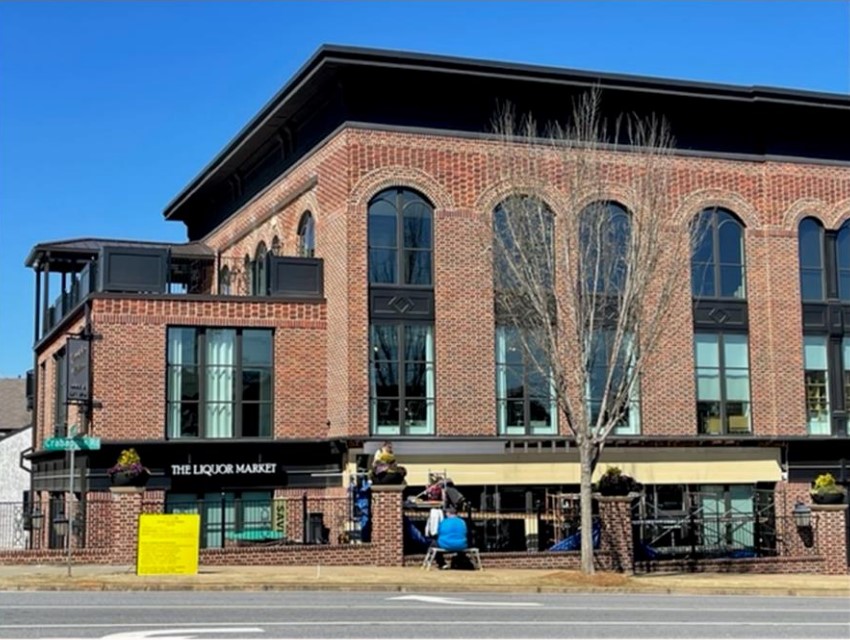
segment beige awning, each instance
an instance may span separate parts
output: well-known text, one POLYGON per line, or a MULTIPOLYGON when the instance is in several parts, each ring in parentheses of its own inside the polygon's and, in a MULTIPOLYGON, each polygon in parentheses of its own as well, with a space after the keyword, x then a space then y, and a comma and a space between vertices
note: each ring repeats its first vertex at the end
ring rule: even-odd
MULTIPOLYGON (((606 449, 593 477, 597 478, 610 466, 616 466, 643 484, 749 484, 759 482, 775 482, 781 479, 780 448, 719 447, 649 448, 630 447, 618 449, 606 449)), ((508 453, 498 456, 447 456, 440 458, 424 456, 399 457, 399 462, 408 470, 407 481, 409 485, 426 485, 429 472, 446 473, 458 485, 538 485, 579 484, 578 453, 574 450, 564 453, 508 453)))

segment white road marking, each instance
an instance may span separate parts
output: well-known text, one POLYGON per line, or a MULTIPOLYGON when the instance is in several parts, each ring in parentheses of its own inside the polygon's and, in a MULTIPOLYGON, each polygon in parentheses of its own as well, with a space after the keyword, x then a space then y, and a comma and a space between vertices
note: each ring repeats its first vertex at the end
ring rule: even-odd
POLYGON ((525 603, 521 602, 503 601, 471 601, 460 598, 420 595, 407 595, 405 596, 391 597, 387 600, 396 601, 418 601, 427 603, 468 606, 522 607, 535 607, 544 606, 540 603, 532 602, 525 603))
POLYGON ((223 633, 264 633, 263 629, 252 627, 244 628, 206 628, 184 629, 172 629, 141 631, 135 631, 113 634, 101 637, 104 640, 143 640, 151 638, 157 638, 161 640, 194 640, 198 636, 195 634, 210 633, 220 634, 223 633))

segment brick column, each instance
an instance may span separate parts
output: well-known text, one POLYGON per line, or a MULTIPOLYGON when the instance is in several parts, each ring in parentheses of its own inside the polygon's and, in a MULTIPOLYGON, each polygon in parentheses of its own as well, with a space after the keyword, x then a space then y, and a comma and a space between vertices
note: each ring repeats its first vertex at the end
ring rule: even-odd
POLYGON ((834 505, 827 505, 811 504, 812 515, 817 518, 816 527, 816 539, 818 552, 824 559, 823 573, 828 574, 839 575, 848 573, 848 552, 846 534, 848 511, 848 505, 844 504, 834 505))
POLYGON ((601 529, 599 552, 600 568, 605 570, 632 573, 634 569, 634 559, 633 536, 631 517, 631 503, 634 496, 600 496, 595 496, 599 506, 599 514, 601 529))
POLYGON ((140 487, 113 487, 111 491, 113 500, 112 519, 112 543, 109 561, 113 564, 135 564, 137 555, 138 529, 139 516, 142 512, 142 497, 144 489, 140 487))
POLYGON ((377 565, 388 566, 403 566, 403 543, 402 498, 405 485, 374 485, 370 488, 372 493, 371 516, 372 520, 371 543, 376 549, 375 561, 377 565))

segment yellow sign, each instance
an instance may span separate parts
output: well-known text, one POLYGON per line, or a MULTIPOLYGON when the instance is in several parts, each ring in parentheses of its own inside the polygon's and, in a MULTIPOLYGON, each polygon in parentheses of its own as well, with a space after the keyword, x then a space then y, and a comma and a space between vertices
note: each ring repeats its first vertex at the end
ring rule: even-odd
POLYGON ((200 514, 141 514, 139 518, 137 558, 137 575, 196 574, 198 570, 200 531, 200 514))

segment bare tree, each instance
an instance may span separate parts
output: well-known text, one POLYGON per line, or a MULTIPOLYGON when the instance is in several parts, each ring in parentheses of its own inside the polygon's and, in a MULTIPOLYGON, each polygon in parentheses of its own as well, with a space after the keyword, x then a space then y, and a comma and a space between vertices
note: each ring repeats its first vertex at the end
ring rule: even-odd
MULTIPOLYGON (((519 123, 509 108, 497 118, 498 148, 492 167, 510 194, 486 221, 488 245, 493 250, 496 323, 509 329, 527 360, 546 383, 554 414, 565 420, 575 440, 580 459, 581 563, 583 573, 594 572, 592 530, 592 475, 608 437, 637 421, 640 379, 668 324, 664 319, 676 299, 689 295, 688 276, 691 252, 697 231, 689 225, 676 226, 669 200, 672 173, 670 129, 659 119, 624 116, 609 129, 600 116, 600 92, 592 91, 574 104, 569 123, 548 125, 544 135, 531 117, 519 123), (545 202, 545 195, 555 193, 558 202, 545 202)), ((546 420, 545 411, 537 401, 537 418, 546 420)))

